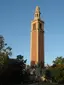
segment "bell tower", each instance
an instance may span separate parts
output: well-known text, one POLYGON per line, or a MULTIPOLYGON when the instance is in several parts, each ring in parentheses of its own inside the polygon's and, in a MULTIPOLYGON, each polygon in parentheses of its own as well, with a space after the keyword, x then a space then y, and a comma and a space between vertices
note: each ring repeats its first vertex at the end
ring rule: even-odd
POLYGON ((34 20, 32 20, 31 25, 31 32, 30 45, 30 53, 31 65, 34 65, 38 63, 42 63, 43 67, 44 65, 44 21, 41 20, 40 16, 41 12, 40 14, 40 9, 37 5, 35 11, 34 16, 34 20))

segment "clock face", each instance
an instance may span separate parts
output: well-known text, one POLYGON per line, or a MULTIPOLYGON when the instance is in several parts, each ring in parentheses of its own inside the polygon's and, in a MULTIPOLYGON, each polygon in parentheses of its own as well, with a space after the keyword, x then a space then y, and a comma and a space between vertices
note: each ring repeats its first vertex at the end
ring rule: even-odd
POLYGON ((36 30, 36 24, 33 24, 33 30, 36 30))

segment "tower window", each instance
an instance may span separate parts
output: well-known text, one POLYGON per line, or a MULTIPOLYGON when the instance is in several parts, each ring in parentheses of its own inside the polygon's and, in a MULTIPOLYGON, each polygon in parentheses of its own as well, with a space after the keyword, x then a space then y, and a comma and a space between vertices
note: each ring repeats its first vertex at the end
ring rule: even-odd
POLYGON ((38 18, 38 13, 37 16, 38 18))
POLYGON ((43 24, 39 23, 39 29, 42 29, 42 25, 43 24))
POLYGON ((33 30, 36 30, 36 24, 33 24, 33 30))

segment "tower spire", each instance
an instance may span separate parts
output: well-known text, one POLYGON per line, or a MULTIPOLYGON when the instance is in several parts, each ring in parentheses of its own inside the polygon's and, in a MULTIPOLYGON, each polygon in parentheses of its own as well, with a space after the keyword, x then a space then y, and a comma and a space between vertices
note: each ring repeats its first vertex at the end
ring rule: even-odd
POLYGON ((40 10, 39 6, 36 6, 34 17, 35 20, 40 19, 40 13, 41 15, 40 10))

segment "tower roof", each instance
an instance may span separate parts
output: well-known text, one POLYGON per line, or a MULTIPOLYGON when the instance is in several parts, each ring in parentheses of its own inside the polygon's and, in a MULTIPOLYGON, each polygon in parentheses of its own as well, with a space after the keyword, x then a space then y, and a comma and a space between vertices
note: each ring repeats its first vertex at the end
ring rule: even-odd
POLYGON ((36 6, 34 17, 34 19, 40 19, 40 13, 41 15, 40 11, 40 7, 38 6, 36 6))

